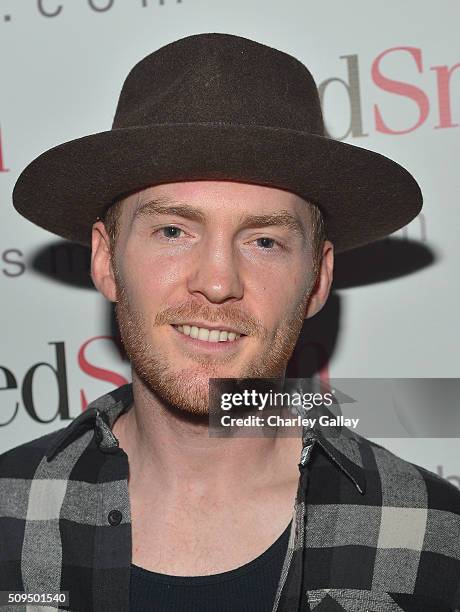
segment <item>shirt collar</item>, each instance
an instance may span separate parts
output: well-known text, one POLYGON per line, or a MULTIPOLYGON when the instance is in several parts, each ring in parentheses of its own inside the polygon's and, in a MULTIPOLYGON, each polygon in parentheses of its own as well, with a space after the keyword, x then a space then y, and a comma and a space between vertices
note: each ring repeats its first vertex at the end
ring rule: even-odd
MULTIPOLYGON (((60 431, 46 452, 47 462, 52 461, 57 454, 73 441, 80 437, 87 430, 94 429, 96 442, 102 452, 116 452, 119 446, 118 441, 112 432, 112 427, 115 421, 121 414, 129 409, 133 402, 132 383, 128 383, 100 397, 88 405, 87 409, 66 427, 60 431)), ((321 427, 316 427, 304 430, 303 441, 303 448, 306 452, 308 447, 317 442, 323 449, 330 460, 353 482, 360 493, 364 495, 366 488, 366 482, 360 447, 365 439, 343 426, 327 426, 327 436, 321 427)))

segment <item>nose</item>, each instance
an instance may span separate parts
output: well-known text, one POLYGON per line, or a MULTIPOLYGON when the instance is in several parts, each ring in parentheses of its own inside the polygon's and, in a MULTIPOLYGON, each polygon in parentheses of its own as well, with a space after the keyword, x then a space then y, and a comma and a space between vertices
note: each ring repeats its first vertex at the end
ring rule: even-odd
POLYGON ((195 251, 190 261, 190 271, 188 277, 188 291, 196 296, 204 296, 209 302, 220 303, 242 299, 243 293, 243 286, 239 269, 238 256, 230 239, 215 234, 204 239, 195 251))

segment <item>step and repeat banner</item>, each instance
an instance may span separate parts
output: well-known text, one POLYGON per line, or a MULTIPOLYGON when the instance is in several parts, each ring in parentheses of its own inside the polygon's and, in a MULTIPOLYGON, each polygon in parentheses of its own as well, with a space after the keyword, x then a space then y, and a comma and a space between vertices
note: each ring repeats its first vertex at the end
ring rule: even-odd
MULTIPOLYGON (((336 0, 319 3, 303 0, 23 0, 0 0, 0 278, 1 306, 0 381, 0 452, 66 425, 95 398, 130 380, 130 367, 119 346, 112 308, 93 287, 89 275, 90 251, 61 239, 27 222, 14 211, 11 198, 14 183, 23 168, 40 153, 66 140, 110 129, 121 87, 130 69, 144 56, 175 39, 202 32, 225 32, 250 38, 294 55, 312 71, 320 94, 329 136, 382 153, 404 165, 418 180, 424 195, 424 210, 405 228, 376 244, 338 256, 333 291, 321 314, 306 322, 288 369, 289 377, 319 376, 323 379, 416 379, 435 382, 423 399, 420 386, 387 405, 409 433, 393 435, 393 430, 373 431, 372 438, 401 456, 439 474, 460 487, 458 395, 450 396, 451 407, 446 411, 443 387, 459 376, 458 272, 460 171, 460 44, 458 33, 460 5, 452 1, 439 4, 421 0, 346 3, 336 0), (421 424, 422 412, 445 426, 431 431, 421 424)), ((379 403, 379 411, 386 411, 386 402, 379 403)))

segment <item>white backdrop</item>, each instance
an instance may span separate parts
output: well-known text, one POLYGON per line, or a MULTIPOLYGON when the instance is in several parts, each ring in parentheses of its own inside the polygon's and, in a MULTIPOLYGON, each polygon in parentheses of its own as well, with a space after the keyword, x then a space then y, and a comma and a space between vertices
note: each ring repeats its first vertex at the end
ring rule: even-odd
MULTIPOLYGON (((406 166, 420 182, 425 201, 422 215, 395 236, 402 246, 399 269, 386 270, 394 250, 385 242, 376 258, 348 260, 348 281, 339 282, 324 317, 325 326, 332 315, 338 327, 332 350, 326 345, 330 377, 458 377, 459 326, 457 322, 458 282, 459 190, 460 70, 455 69, 460 59, 458 31, 460 4, 453 2, 437 4, 423 0, 377 2, 332 0, 320 3, 303 0, 26 0, 0 0, 1 95, 0 100, 0 281, 1 299, 0 390, 0 452, 67 424, 90 401, 130 378, 129 365, 121 359, 113 342, 107 303, 85 280, 80 251, 52 251, 60 239, 26 221, 15 212, 10 199, 14 183, 21 170, 41 152, 61 142, 110 128, 122 82, 134 63, 161 46, 186 35, 203 32, 225 32, 245 36, 290 53, 309 67, 322 93, 326 123, 332 136, 383 153, 406 166)), ((458 439, 398 439, 377 440, 398 454, 441 474, 460 486, 458 439)))

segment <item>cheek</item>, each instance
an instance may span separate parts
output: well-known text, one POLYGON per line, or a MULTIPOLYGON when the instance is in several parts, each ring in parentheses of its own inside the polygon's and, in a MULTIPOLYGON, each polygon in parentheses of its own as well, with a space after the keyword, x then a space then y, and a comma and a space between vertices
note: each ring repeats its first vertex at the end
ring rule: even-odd
POLYGON ((246 283, 245 292, 245 299, 248 310, 252 312, 263 321, 267 328, 277 328, 281 321, 287 317, 296 307, 301 297, 300 284, 293 279, 272 275, 259 275, 249 283, 246 283))
POLYGON ((282 304, 289 309, 289 305, 300 300, 308 290, 308 277, 307 272, 303 273, 299 272, 295 273, 291 270, 278 270, 268 267, 264 270, 260 271, 256 274, 252 274, 246 278, 246 286, 254 296, 269 303, 276 304, 282 304))
POLYGON ((288 274, 286 273, 283 278, 277 278, 272 275, 269 279, 265 279, 258 284, 254 294, 255 298, 252 303, 253 311, 264 321, 266 326, 275 335, 282 329, 286 331, 291 325, 293 320, 297 320, 300 315, 299 313, 303 313, 306 307, 309 290, 309 278, 307 273, 288 274))
POLYGON ((181 282, 184 272, 184 266, 179 264, 177 260, 172 257, 166 258, 153 257, 133 251, 124 258, 123 275, 129 296, 138 307, 148 310, 154 309, 157 304, 161 304, 181 282))

